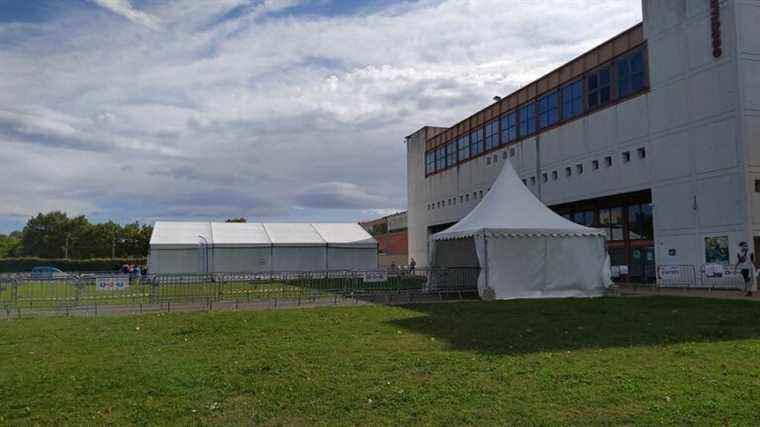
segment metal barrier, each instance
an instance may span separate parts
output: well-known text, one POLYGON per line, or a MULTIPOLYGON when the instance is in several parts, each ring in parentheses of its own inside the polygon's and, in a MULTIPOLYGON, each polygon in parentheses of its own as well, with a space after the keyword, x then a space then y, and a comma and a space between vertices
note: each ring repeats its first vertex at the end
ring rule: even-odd
POLYGON ((180 304, 200 305, 210 310, 216 304, 229 304, 263 303, 275 307, 284 303, 298 305, 313 303, 359 301, 389 303, 411 302, 424 299, 453 297, 463 298, 477 295, 477 279, 480 269, 430 269, 400 270, 385 270, 348 271, 344 270, 308 272, 288 271, 254 273, 166 275, 152 275, 134 276, 127 279, 121 276, 120 286, 103 286, 103 280, 117 276, 113 273, 103 274, 73 274, 52 278, 40 278, 27 274, 0 275, 0 316, 11 317, 47 310, 57 314, 70 314, 76 310, 92 309, 96 315, 99 307, 102 312, 142 312, 146 309, 166 306, 167 310, 180 304))
POLYGON ((698 270, 694 265, 663 265, 657 267, 657 283, 659 288, 677 288, 692 289, 715 290, 743 290, 745 286, 744 279, 739 270, 733 265, 711 264, 705 264, 700 266, 698 270))
POLYGON ((744 279, 739 270, 737 270, 735 265, 706 264, 700 267, 701 286, 704 288, 726 290, 743 290, 745 286, 744 279))
POLYGON ((694 286, 697 282, 696 270, 693 265, 662 265, 657 267, 657 283, 659 287, 668 288, 689 288, 694 286))

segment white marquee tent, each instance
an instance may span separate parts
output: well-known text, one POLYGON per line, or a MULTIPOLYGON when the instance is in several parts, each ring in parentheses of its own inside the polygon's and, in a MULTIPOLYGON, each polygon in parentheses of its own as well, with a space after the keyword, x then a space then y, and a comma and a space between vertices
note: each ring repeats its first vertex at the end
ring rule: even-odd
POLYGON ((609 261, 605 245, 605 233, 600 230, 580 226, 556 214, 539 201, 524 185, 514 170, 510 161, 506 161, 496 182, 473 211, 452 227, 431 237, 431 264, 440 267, 481 267, 477 288, 482 299, 492 299, 579 297, 600 296, 611 283, 609 261))
POLYGON ((193 273, 250 273, 280 271, 363 270, 378 268, 377 242, 360 225, 352 223, 237 223, 191 222, 168 222, 160 221, 155 223, 150 243, 149 271, 158 274, 193 273))

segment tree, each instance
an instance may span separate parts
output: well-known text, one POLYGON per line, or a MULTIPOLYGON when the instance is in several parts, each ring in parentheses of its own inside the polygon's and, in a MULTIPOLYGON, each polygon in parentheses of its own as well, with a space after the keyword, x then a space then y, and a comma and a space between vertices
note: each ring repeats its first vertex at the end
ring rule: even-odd
POLYGON ((243 217, 239 217, 241 218, 236 218, 228 219, 224 222, 228 223, 247 223, 247 219, 243 217))
POLYGON ((14 257, 19 255, 20 250, 21 246, 21 232, 15 231, 8 235, 0 234, 0 258, 10 257, 14 257))

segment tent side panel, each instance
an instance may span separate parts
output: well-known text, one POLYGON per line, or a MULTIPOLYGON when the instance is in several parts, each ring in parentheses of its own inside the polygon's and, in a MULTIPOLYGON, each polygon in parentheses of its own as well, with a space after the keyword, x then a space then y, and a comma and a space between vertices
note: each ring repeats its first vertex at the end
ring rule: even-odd
POLYGON ((433 241, 430 243, 435 246, 435 257, 433 265, 437 267, 454 268, 476 268, 480 266, 475 248, 475 238, 458 239, 433 241))
POLYGON ((328 247, 328 265, 330 270, 370 270, 378 268, 378 261, 377 248, 344 248, 328 247))
POLYGON ((488 285, 489 289, 484 289, 483 281, 479 281, 479 293, 485 299, 492 299, 536 298, 543 296, 543 289, 545 285, 546 247, 546 237, 515 238, 494 238, 487 238, 488 285))
POLYGON ((274 271, 322 271, 326 270, 326 246, 307 246, 303 247, 283 246, 275 246, 271 249, 273 254, 272 265, 274 271))
POLYGON ((609 269, 606 262, 607 255, 604 245, 604 239, 600 237, 567 237, 548 239, 546 278, 546 293, 551 296, 561 297, 580 296, 602 296, 609 283, 609 269))
POLYGON ((186 249, 171 249, 151 248, 149 257, 149 263, 150 273, 157 274, 194 274, 201 273, 200 268, 200 254, 198 248, 186 249))
POLYGON ((266 272, 271 270, 271 251, 269 247, 247 247, 225 248, 214 247, 213 252, 213 261, 214 259, 213 271, 220 273, 247 273, 266 272))

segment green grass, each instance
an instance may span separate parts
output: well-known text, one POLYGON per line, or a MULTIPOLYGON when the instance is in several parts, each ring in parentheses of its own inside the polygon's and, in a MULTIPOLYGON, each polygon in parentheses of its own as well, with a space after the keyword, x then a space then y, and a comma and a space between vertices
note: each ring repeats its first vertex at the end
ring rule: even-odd
POLYGON ((760 303, 662 297, 535 301, 475 302, 399 307, 375 306, 232 313, 151 315, 142 317, 26 319, 0 322, 0 424, 258 424, 274 425, 397 424, 709 424, 758 425, 760 414, 760 303))

